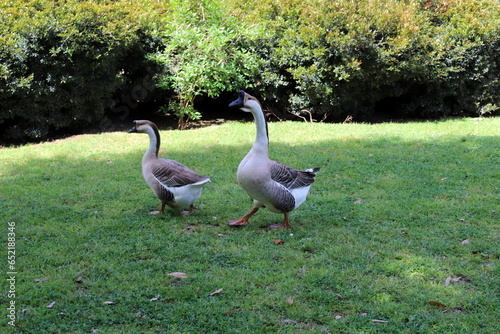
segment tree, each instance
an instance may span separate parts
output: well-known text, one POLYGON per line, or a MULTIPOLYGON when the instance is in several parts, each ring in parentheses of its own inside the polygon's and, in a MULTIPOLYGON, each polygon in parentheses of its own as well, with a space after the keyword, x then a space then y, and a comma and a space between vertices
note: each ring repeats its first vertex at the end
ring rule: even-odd
POLYGON ((194 107, 194 101, 197 96, 206 95, 210 97, 214 97, 225 91, 240 89, 251 85, 249 79, 253 76, 257 66, 254 55, 249 52, 245 46, 245 37, 240 31, 236 20, 224 12, 219 2, 209 1, 203 1, 195 3, 184 1, 172 1, 172 12, 165 22, 163 36, 165 48, 151 57, 164 67, 164 71, 157 76, 159 88, 175 91, 175 99, 171 100, 163 110, 171 112, 179 118, 179 128, 184 128, 189 119, 198 119, 202 116, 194 107))

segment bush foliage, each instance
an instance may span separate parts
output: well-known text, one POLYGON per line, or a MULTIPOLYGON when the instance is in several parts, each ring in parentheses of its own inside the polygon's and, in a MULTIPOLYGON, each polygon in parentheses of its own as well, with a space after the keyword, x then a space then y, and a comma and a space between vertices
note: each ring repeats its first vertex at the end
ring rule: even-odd
POLYGON ((437 1, 363 0, 357 1, 281 0, 205 0, 194 2, 174 0, 165 3, 147 0, 55 1, 44 0, 30 1, 16 0, 0 4, 1 29, 0 44, 0 128, 3 141, 45 139, 60 130, 71 131, 103 120, 106 111, 116 111, 119 104, 138 103, 147 99, 163 99, 167 111, 174 113, 182 122, 201 116, 195 109, 194 98, 202 96, 216 97, 224 92, 246 88, 261 96, 271 111, 297 114, 307 113, 318 119, 342 120, 349 115, 361 120, 370 115, 382 113, 397 117, 410 116, 435 117, 497 113, 500 105, 499 91, 500 39, 500 3, 495 0, 443 0, 437 1), (158 89, 148 88, 127 102, 121 93, 138 83, 153 78, 158 89))

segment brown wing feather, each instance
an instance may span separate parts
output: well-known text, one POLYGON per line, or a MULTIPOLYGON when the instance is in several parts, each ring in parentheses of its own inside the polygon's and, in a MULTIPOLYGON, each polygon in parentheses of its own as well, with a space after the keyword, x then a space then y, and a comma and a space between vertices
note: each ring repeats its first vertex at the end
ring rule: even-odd
POLYGON ((182 164, 174 160, 166 159, 158 159, 156 163, 152 167, 152 173, 157 180, 164 186, 171 187, 178 187, 187 185, 199 182, 209 178, 198 174, 182 164))
POLYGON ((316 168, 312 171, 302 171, 291 168, 285 165, 275 161, 273 161, 273 165, 271 167, 271 178, 275 181, 279 183, 288 189, 294 189, 311 185, 315 180, 315 176, 319 168, 316 168))
POLYGON ((293 210, 295 206, 295 199, 291 192, 284 187, 277 187, 273 189, 273 193, 270 200, 271 203, 274 207, 282 212, 289 212, 293 210))
POLYGON ((302 171, 294 169, 275 161, 272 161, 271 172, 271 179, 280 184, 283 187, 276 187, 274 190, 272 205, 283 212, 289 212, 295 208, 295 199, 290 190, 311 185, 315 180, 314 178, 319 168, 316 168, 311 171, 302 171))

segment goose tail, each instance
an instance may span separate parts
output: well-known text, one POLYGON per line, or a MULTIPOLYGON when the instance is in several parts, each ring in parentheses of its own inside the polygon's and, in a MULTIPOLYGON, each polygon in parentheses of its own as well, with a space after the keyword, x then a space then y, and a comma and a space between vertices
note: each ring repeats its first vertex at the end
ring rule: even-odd
POLYGON ((317 173, 321 168, 317 167, 315 168, 311 168, 304 171, 314 174, 315 176, 317 173))

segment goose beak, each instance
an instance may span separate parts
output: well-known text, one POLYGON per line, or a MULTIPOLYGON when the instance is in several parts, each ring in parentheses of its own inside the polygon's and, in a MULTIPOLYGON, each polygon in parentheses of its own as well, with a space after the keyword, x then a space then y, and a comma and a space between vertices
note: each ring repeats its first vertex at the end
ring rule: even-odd
POLYGON ((129 133, 133 133, 137 132, 136 123, 136 121, 134 121, 134 126, 127 132, 129 133))
POLYGON ((240 108, 244 106, 244 100, 246 93, 242 90, 240 90, 238 99, 234 101, 229 104, 229 107, 236 108, 240 108))

